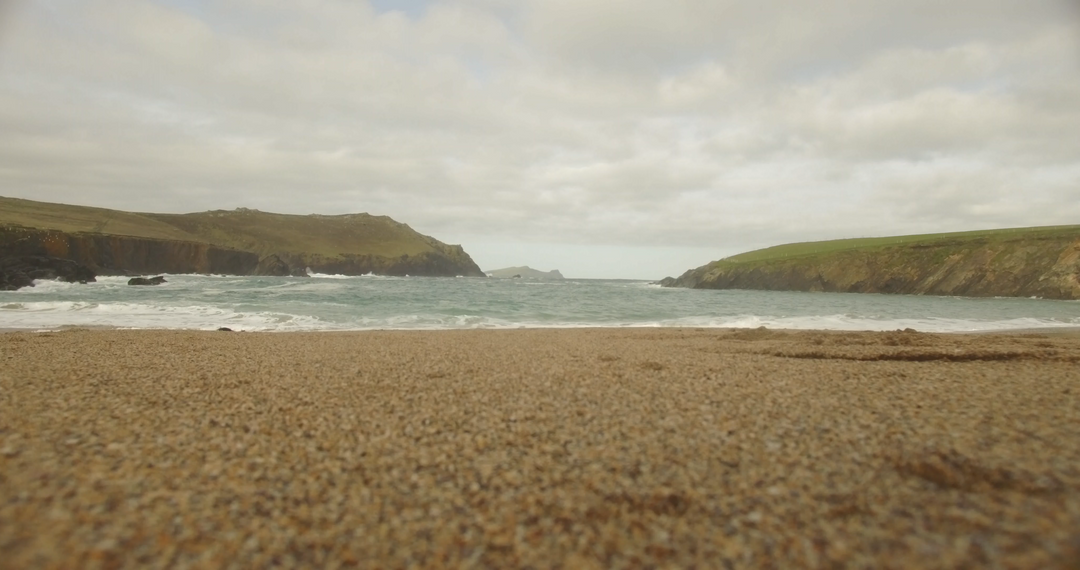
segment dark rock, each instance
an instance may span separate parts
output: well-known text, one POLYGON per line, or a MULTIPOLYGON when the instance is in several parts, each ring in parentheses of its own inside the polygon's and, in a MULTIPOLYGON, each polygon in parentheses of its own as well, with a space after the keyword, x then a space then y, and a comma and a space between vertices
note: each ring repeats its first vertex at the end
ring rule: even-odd
POLYGON ((151 278, 136 277, 129 280, 127 285, 144 286, 148 286, 159 285, 167 282, 163 276, 156 276, 151 278))
POLYGON ((94 272, 85 266, 70 260, 46 256, 39 256, 28 255, 7 257, 0 260, 0 290, 16 290, 23 287, 33 286, 33 280, 58 280, 70 283, 84 283, 96 281, 96 276, 94 272))
POLYGON ((255 268, 254 275, 275 276, 309 277, 306 268, 298 266, 292 266, 284 260, 277 254, 270 254, 260 259, 258 266, 255 268))
POLYGON ((57 230, 30 228, 0 223, 0 253, 11 256, 43 256, 70 259, 89 268, 97 275, 128 275, 200 273, 242 275, 251 275, 259 260, 258 254, 204 243, 79 232, 68 233, 57 230))
POLYGON ((668 276, 660 280, 658 283, 661 287, 675 287, 677 280, 673 277, 668 276))
POLYGON ((254 271, 254 275, 267 276, 289 276, 291 272, 289 265, 276 254, 270 254, 260 259, 257 266, 254 271))
POLYGON ((24 287, 33 287, 33 279, 22 272, 5 270, 0 270, 0 290, 9 291, 17 290, 24 287))
POLYGON ((226 327, 221 327, 217 329, 217 331, 226 332, 232 332, 234 331, 230 328, 226 327))

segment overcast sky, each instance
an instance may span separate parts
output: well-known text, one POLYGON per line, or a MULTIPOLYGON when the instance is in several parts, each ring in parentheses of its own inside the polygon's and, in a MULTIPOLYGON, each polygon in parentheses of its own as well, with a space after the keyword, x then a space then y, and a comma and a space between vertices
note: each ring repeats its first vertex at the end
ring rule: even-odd
POLYGON ((444 242, 461 243, 484 270, 522 264, 575 277, 662 278, 740 251, 793 241, 1020 226, 1080 223, 1080 0, 861 0, 857 1, 627 0, 0 0, 0 195, 139 211, 182 212, 242 207, 296 214, 365 212, 388 215, 444 242))

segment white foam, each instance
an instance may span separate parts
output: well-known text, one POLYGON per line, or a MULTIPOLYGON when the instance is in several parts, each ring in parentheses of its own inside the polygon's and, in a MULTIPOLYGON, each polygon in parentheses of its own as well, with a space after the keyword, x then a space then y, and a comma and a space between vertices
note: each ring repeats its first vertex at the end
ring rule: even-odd
POLYGON ((242 313, 223 308, 206 306, 166 306, 132 303, 99 303, 60 301, 56 302, 40 302, 8 303, 0 306, 0 326, 12 328, 55 328, 63 326, 80 326, 141 329, 151 328, 168 329, 200 329, 211 330, 223 326, 258 331, 320 330, 325 329, 317 317, 268 312, 242 313))
POLYGON ((927 318, 892 319, 859 317, 840 315, 781 317, 750 315, 741 315, 726 317, 692 317, 659 321, 656 326, 711 328, 757 328, 763 326, 767 328, 799 330, 885 331, 910 328, 924 332, 976 332, 1018 330, 1042 328, 1067 328, 1080 326, 1080 320, 1074 319, 1067 321, 1031 318, 1019 318, 1000 320, 986 320, 927 318))
POLYGON ((376 275, 370 272, 369 273, 360 275, 329 274, 317 273, 308 273, 309 277, 319 279, 402 279, 399 277, 376 275))
POLYGON ((198 329, 211 330, 223 326, 250 331, 310 331, 333 330, 410 329, 439 330, 452 329, 574 328, 611 327, 758 328, 808 330, 883 331, 909 328, 926 332, 972 332, 1071 327, 1080 326, 1080 318, 1068 321, 1028 318, 987 321, 930 318, 908 319, 879 319, 841 315, 786 317, 754 315, 690 317, 651 321, 613 321, 609 322, 510 320, 478 315, 407 314, 383 317, 359 317, 343 321, 324 320, 316 316, 267 311, 241 312, 226 308, 203 305, 169 306, 147 304, 68 301, 25 301, 0 304, 0 326, 8 328, 55 328, 63 326, 83 326, 125 328, 198 329))
POLYGON ((126 276, 97 276, 95 284, 112 285, 126 285, 131 278, 132 277, 126 276))
POLYGON ((0 328, 53 329, 67 325, 120 328, 213 329, 223 326, 239 330, 297 331, 393 329, 476 329, 634 327, 754 328, 762 326, 775 329, 890 330, 909 328, 930 332, 976 332, 1080 326, 1080 314, 1066 305, 1051 305, 1059 301, 841 297, 824 294, 794 298, 794 294, 777 295, 775 304, 767 293, 724 292, 709 297, 677 289, 665 289, 662 296, 643 291, 657 287, 646 282, 614 282, 564 281, 532 282, 476 281, 478 288, 451 283, 418 281, 406 284, 402 277, 358 276, 315 274, 312 279, 187 275, 168 276, 172 289, 127 286, 127 276, 104 276, 86 286, 45 280, 36 287, 0 294, 0 328), (548 293, 566 285, 591 288, 582 293, 555 297, 548 293), (783 315, 785 305, 799 312, 818 310, 824 314, 809 316, 783 315), (644 303, 625 301, 637 288, 647 297, 631 297, 644 303), (545 285, 549 289, 517 289, 517 285, 545 285), (963 318, 923 317, 935 314, 960 314, 963 318), (935 307, 945 303, 953 312, 936 312, 935 307), (917 315, 913 318, 890 318, 880 314, 917 315), (695 310, 702 316, 671 317, 695 310), (717 316, 735 310, 745 314, 717 316), (977 310, 987 302, 992 311, 977 310), (967 318, 968 313, 988 318, 967 318), (686 295, 685 299, 667 293, 686 295), (778 314, 752 314, 767 311, 778 314))
POLYGON ((39 279, 33 281, 33 287, 24 287, 17 290, 18 293, 40 295, 45 294, 49 294, 68 290, 74 287, 85 286, 78 283, 70 283, 58 280, 49 280, 39 279))

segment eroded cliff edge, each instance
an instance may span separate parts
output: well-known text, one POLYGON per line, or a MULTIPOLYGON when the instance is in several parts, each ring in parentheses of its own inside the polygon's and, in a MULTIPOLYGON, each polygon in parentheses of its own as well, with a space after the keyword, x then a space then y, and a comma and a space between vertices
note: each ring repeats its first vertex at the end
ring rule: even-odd
POLYGON ((988 297, 1034 297, 1069 300, 1080 299, 1080 226, 1043 230, 1035 228, 1005 232, 987 232, 981 236, 958 234, 894 244, 785 256, 781 253, 743 261, 738 255, 728 260, 720 260, 686 272, 676 279, 668 278, 660 283, 665 286, 707 289, 732 289, 912 294, 988 297))
POLYGON ((260 258, 254 253, 219 247, 205 243, 78 232, 71 233, 55 230, 47 230, 11 225, 0 225, 0 250, 6 256, 43 256, 71 260, 89 268, 98 274, 201 273, 244 275, 253 274, 260 258))
POLYGON ((0 255, 36 255, 75 260, 101 274, 158 273, 209 273, 243 275, 298 275, 309 269, 317 273, 434 276, 485 276, 461 246, 445 244, 384 216, 357 214, 336 216, 276 214, 243 209, 177 215, 133 213, 0 197, 0 255))

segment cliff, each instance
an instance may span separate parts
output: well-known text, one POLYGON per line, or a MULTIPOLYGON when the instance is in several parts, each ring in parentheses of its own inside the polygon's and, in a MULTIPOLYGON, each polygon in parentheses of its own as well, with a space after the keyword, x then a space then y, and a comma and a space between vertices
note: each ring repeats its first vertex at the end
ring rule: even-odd
POLYGON ((206 243, 78 232, 71 233, 9 225, 0 225, 0 249, 4 256, 45 256, 71 260, 88 267, 98 274, 159 273, 207 273, 245 275, 253 273, 259 262, 259 257, 254 253, 214 246, 206 243))
POLYGON ((328 216, 324 215, 301 216, 270 213, 247 209, 190 214, 145 214, 151 219, 179 229, 210 243, 257 253, 260 257, 275 256, 291 268, 309 268, 315 272, 354 275, 370 273, 386 275, 441 276, 485 276, 461 246, 444 244, 386 216, 373 216, 365 213, 328 216))
POLYGON ((987 297, 991 296, 1036 297, 1055 299, 1080 299, 1080 225, 977 232, 791 244, 735 256, 688 271, 677 279, 667 278, 660 283, 665 286, 707 289, 734 289, 947 295, 987 297))
POLYGON ((560 280, 565 278, 557 269, 546 272, 534 269, 527 266, 520 266, 494 270, 487 272, 490 277, 499 278, 516 278, 514 277, 537 279, 547 279, 560 280))
POLYGON ((205 273, 277 275, 303 274, 306 267, 321 273, 445 276, 484 276, 461 246, 447 245, 382 215, 352 214, 337 216, 274 214, 245 209, 187 214, 133 213, 0 197, 0 251, 5 255, 45 255, 75 260, 101 273, 205 273))
POLYGON ((59 280, 70 283, 84 283, 96 281, 96 276, 92 270, 71 260, 40 256, 7 256, 0 259, 0 291, 18 290, 24 287, 34 287, 34 280, 59 280))

